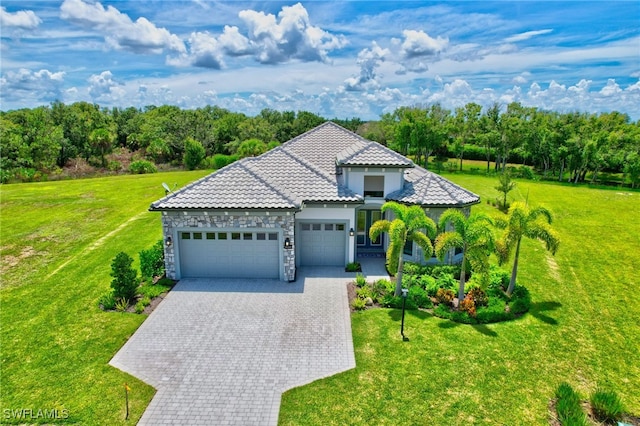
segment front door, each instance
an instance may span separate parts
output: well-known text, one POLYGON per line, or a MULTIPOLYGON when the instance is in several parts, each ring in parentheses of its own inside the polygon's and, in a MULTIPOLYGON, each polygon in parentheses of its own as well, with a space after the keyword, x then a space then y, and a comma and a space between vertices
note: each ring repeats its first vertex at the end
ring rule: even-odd
POLYGON ((382 219, 382 212, 379 210, 359 210, 357 214, 357 246, 363 248, 382 248, 382 241, 381 236, 374 240, 369 239, 369 232, 371 225, 377 221, 382 219))

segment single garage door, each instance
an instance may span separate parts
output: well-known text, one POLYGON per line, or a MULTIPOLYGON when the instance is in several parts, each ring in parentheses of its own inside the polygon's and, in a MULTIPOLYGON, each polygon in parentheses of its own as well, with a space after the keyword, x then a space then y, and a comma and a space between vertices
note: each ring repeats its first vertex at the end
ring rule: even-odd
POLYGON ((238 229, 210 232, 202 229, 179 231, 181 277, 222 277, 245 278, 279 278, 279 252, 280 248, 278 232, 251 231, 244 229, 238 229))
POLYGON ((345 266, 346 238, 345 224, 341 223, 322 223, 304 222, 300 224, 300 230, 298 244, 300 248, 300 266, 345 266))

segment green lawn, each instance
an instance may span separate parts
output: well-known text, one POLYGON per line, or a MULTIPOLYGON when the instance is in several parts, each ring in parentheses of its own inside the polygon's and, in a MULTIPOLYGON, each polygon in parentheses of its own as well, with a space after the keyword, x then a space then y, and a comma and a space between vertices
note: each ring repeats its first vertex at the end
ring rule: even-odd
MULTIPOLYGON (((108 361, 144 320, 144 315, 104 313, 97 306, 97 299, 110 288, 110 262, 119 251, 125 251, 138 260, 137 253, 162 238, 158 213, 147 212, 150 203, 164 195, 161 182, 182 185, 206 174, 197 172, 129 176, 0 186, 0 242, 2 288, 0 292, 0 358, 1 376, 0 423, 25 423, 10 416, 10 410, 52 410, 68 414, 68 418, 55 421, 82 424, 135 424, 155 393, 151 387, 109 366, 108 361), (123 385, 126 381, 130 387, 131 416, 128 422, 124 421, 125 406, 123 385)), ((51 423, 46 419, 28 419, 27 422, 51 423)))
MULTIPOLYGON (((563 242, 555 258, 549 256, 540 243, 529 241, 524 242, 518 281, 531 289, 533 301, 532 312, 515 321, 484 326, 458 325, 424 313, 412 312, 407 315, 405 329, 411 341, 401 342, 399 311, 380 309, 353 314, 352 323, 357 366, 354 370, 289 391, 283 395, 280 419, 282 425, 402 424, 465 425, 469 424, 508 425, 549 424, 548 402, 560 382, 567 381, 585 397, 599 385, 615 389, 631 412, 640 415, 640 298, 637 275, 640 264, 640 225, 637 214, 640 203, 640 193, 616 189, 593 189, 556 184, 519 181, 517 189, 510 194, 510 199, 523 199, 528 195, 530 204, 547 206, 556 214, 554 225, 563 242)), ((445 176, 487 199, 496 197, 495 178, 452 174, 445 176)), ((494 213, 495 209, 483 203, 473 209, 494 213)))

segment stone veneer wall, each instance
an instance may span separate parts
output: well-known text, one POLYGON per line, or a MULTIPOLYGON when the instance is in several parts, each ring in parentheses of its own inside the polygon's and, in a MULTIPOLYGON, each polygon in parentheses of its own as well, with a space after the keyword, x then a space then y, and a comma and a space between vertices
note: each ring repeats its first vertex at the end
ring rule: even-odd
MULTIPOLYGON (((293 214, 288 215, 285 211, 259 215, 240 213, 221 214, 216 212, 181 212, 162 212, 163 237, 165 241, 168 236, 172 236, 173 244, 169 247, 165 246, 165 265, 167 277, 176 279, 176 269, 175 248, 178 242, 176 230, 184 228, 250 228, 283 229, 282 244, 287 237, 294 244, 295 219, 293 214)), ((286 250, 280 245, 283 255, 284 280, 292 282, 295 278, 295 250, 286 250)))

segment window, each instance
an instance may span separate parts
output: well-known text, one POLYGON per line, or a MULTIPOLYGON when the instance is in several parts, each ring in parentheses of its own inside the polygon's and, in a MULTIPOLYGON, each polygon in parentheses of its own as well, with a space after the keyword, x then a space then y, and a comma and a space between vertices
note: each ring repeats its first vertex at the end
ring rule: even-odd
POLYGON ((202 240, 202 233, 200 232, 196 232, 194 233, 193 234, 193 239, 198 240, 202 240))
POLYGON ((384 196, 384 176, 364 176, 364 197, 376 197, 380 198, 384 196))
POLYGON ((409 240, 407 241, 406 242, 403 251, 404 254, 407 255, 412 256, 413 254, 413 241, 409 240))
POLYGON ((269 240, 274 241, 278 239, 278 234, 276 233, 269 233, 269 240))
POLYGON ((256 235, 256 239, 259 240, 266 240, 266 234, 264 233, 257 233, 256 235))
POLYGON ((228 236, 228 234, 226 233, 218 233, 218 240, 227 240, 228 236))
POLYGON ((252 240, 253 238, 253 234, 251 233, 244 233, 243 236, 243 240, 252 240))
POLYGON ((336 230, 339 231, 344 231, 345 229, 345 225, 343 224, 336 224, 336 230))
POLYGON ((188 232, 182 232, 181 235, 181 239, 186 240, 190 239, 191 238, 191 234, 188 232))
POLYGON ((306 223, 304 223, 301 225, 301 229, 304 231, 309 231, 311 229, 310 224, 306 223))
POLYGON ((214 240, 215 238, 215 233, 207 232, 206 235, 206 239, 209 240, 214 240))
POLYGON ((332 224, 325 224, 325 231, 333 231, 334 229, 334 225, 332 224))
POLYGON ((240 233, 231 233, 231 239, 234 240, 240 240, 240 233))
POLYGON ((313 231, 317 231, 321 230, 321 226, 323 225, 319 224, 312 224, 312 229, 313 231))

